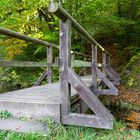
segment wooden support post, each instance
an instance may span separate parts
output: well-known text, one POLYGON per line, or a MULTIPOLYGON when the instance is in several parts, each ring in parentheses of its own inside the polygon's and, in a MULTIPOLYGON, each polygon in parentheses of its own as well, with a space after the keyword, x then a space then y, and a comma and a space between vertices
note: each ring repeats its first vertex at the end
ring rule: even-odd
POLYGON ((112 57, 108 56, 108 65, 111 66, 112 62, 111 58, 112 57))
POLYGON ((75 61, 75 53, 72 53, 71 56, 71 60, 74 61, 75 61))
POLYGON ((48 83, 52 83, 52 47, 48 47, 47 50, 47 60, 48 66, 47 70, 48 74, 47 75, 48 83))
POLYGON ((68 69, 71 65, 71 21, 68 19, 66 22, 62 21, 61 20, 60 27, 60 80, 61 96, 61 102, 62 100, 61 108, 61 115, 68 115, 70 111, 70 95, 71 97, 70 90, 70 84, 68 82, 68 69))
POLYGON ((97 46, 93 46, 92 44, 92 82, 95 88, 97 88, 97 46))
MULTIPOLYGON (((85 66, 84 69, 84 75, 88 74, 87 73, 85 66)), ((86 57, 84 57, 84 62, 86 62, 86 57)))
POLYGON ((107 63, 106 58, 106 53, 104 52, 102 52, 102 67, 103 65, 102 70, 103 72, 106 76, 106 71, 105 73, 106 69, 105 71, 106 67, 106 61, 107 63))

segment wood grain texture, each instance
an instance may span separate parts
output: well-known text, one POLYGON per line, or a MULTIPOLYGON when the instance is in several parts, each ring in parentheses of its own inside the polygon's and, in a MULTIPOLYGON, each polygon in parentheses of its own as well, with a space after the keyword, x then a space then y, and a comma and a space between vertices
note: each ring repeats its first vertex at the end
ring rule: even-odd
MULTIPOLYGON (((46 62, 41 62, 29 61, 25 61, 11 60, 0 60, 0 66, 3 67, 48 67, 49 64, 46 62)), ((57 67, 57 65, 53 64, 52 65, 53 67, 57 67)))
POLYGON ((62 123, 65 124, 74 125, 83 126, 90 127, 99 128, 108 129, 112 129, 113 127, 113 122, 112 120, 108 120, 107 118, 107 120, 104 118, 100 118, 94 115, 76 114, 78 113, 70 113, 70 114, 66 116, 62 116, 62 123))
POLYGON ((92 44, 92 83, 93 83, 95 88, 97 88, 97 46, 93 46, 92 44))
POLYGON ((52 47, 48 47, 47 50, 47 61, 48 65, 47 70, 47 77, 48 83, 52 83, 52 62, 53 64, 52 55, 52 47))
POLYGON ((70 20, 68 20, 65 22, 61 21, 60 26, 60 82, 61 96, 61 100, 62 102, 61 107, 61 111, 62 115, 66 115, 69 114, 70 110, 70 86, 68 82, 68 67, 72 66, 71 65, 70 51, 71 47, 71 24, 70 20))
POLYGON ((48 72, 48 68, 47 68, 38 79, 35 83, 34 86, 38 86, 41 85, 41 84, 43 81, 47 76, 48 72))
POLYGON ((112 118, 112 115, 110 113, 103 105, 90 89, 89 89, 79 77, 76 73, 71 70, 73 69, 69 69, 68 72, 69 81, 72 86, 77 92, 80 96, 95 114, 99 117, 108 118, 106 119, 111 118, 112 118))

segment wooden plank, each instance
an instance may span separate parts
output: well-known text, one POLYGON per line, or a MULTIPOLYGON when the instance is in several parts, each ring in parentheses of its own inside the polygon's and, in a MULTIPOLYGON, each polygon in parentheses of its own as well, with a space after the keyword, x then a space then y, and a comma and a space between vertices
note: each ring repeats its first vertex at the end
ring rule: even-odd
POLYGON ((110 56, 107 55, 107 62, 110 67, 112 65, 112 61, 110 56))
POLYGON ((73 88, 77 91, 80 96, 85 102, 92 110, 97 116, 103 118, 101 117, 106 118, 112 118, 112 115, 110 113, 103 105, 90 89, 85 85, 76 73, 72 71, 73 70, 69 68, 68 73, 68 77, 69 81, 73 88))
POLYGON ((39 78, 35 83, 34 86, 38 86, 41 85, 41 84, 46 77, 47 77, 48 72, 47 69, 48 71, 48 67, 39 78))
POLYGON ((97 88, 97 46, 93 46, 92 44, 92 83, 93 83, 95 88, 97 88))
MULTIPOLYGON (((3 67, 48 67, 48 63, 46 62, 42 62, 28 61, 24 61, 10 60, 0 60, 0 66, 3 67)), ((58 67, 54 64, 51 66, 56 67, 58 67)))
MULTIPOLYGON (((84 75, 88 74, 87 73, 87 70, 84 66, 84 75)), ((86 62, 86 57, 84 57, 84 62, 86 62)))
POLYGON ((44 123, 38 122, 34 120, 28 120, 24 121, 17 119, 9 118, 11 119, 0 119, 0 130, 9 131, 9 130, 11 131, 23 133, 38 133, 45 134, 49 132, 49 128, 47 123, 44 123))
POLYGON ((79 60, 72 60, 71 63, 72 66, 75 67, 88 67, 86 68, 91 67, 92 63, 91 65, 91 62, 79 60))
POLYGON ((114 92, 111 94, 115 95, 118 95, 118 89, 114 86, 112 82, 110 82, 108 78, 104 75, 105 74, 101 72, 100 69, 97 68, 97 74, 100 79, 108 86, 108 88, 112 90, 114 92), (113 94, 113 93, 114 93, 115 94, 113 94))
POLYGON ((106 53, 102 52, 102 66, 103 64, 102 70, 105 75, 106 75, 106 71, 105 70, 107 62, 106 58, 106 56, 107 58, 106 53))
POLYGON ((52 62, 53 64, 52 59, 52 47, 48 47, 47 50, 47 61, 48 65, 47 70, 48 74, 47 72, 47 77, 48 83, 51 83, 52 81, 52 62))
POLYGON ((100 118, 94 115, 80 114, 74 113, 70 113, 70 114, 66 116, 62 116, 62 122, 63 124, 74 125, 82 126, 91 127, 97 128, 112 129, 113 127, 113 121, 108 119, 102 118, 100 118))
POLYGON ((120 81, 110 70, 110 68, 109 70, 107 66, 105 69, 105 71, 106 73, 114 84, 119 85, 120 85, 120 81))
POLYGON ((48 103, 40 102, 41 103, 37 102, 32 102, 32 100, 27 102, 28 101, 22 101, 14 100, 16 101, 6 100, 0 100, 0 109, 2 110, 6 110, 13 114, 13 116, 17 117, 18 118, 24 116, 31 116, 33 118, 43 118, 50 117, 55 118, 53 119, 58 121, 56 122, 60 122, 60 103, 57 103, 57 104, 53 102, 48 103))
MULTIPOLYGON (((46 62, 40 62, 30 61, 26 61, 10 60, 0 60, 0 66, 3 67, 47 67, 50 65, 46 62)), ((91 67, 92 63, 91 65, 91 62, 79 60, 71 60, 71 66, 76 67, 91 67)), ((50 66, 55 67, 57 68, 58 66, 58 61, 56 57, 55 62, 55 63, 50 66)), ((97 64, 98 67, 102 67, 102 64, 100 63, 97 64)))
POLYGON ((121 78, 117 72, 110 66, 108 68, 111 72, 112 73, 116 76, 118 80, 121 80, 121 78))
POLYGON ((68 83, 68 66, 69 68, 71 64, 70 61, 71 61, 70 57, 71 51, 70 53, 71 45, 71 24, 70 20, 68 20, 65 22, 61 21, 60 26, 60 63, 59 61, 60 65, 60 81, 61 97, 61 102, 62 100, 61 109, 61 113, 62 115, 66 115, 69 114, 70 110, 70 92, 69 88, 70 90, 70 85, 68 83))
POLYGON ((96 90, 92 90, 96 93, 98 94, 96 95, 118 95, 118 91, 109 89, 94 89, 96 90))
POLYGON ((45 46, 49 47, 49 46, 59 49, 59 46, 55 45, 56 44, 49 43, 45 41, 34 38, 26 35, 21 34, 17 32, 10 30, 0 27, 0 34, 6 35, 12 37, 27 41, 39 44, 45 46))

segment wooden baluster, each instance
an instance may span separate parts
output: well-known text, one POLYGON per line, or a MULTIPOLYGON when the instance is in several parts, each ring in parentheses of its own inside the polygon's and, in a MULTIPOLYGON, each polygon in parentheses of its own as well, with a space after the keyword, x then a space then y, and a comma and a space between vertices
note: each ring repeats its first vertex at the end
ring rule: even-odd
POLYGON ((60 80, 61 96, 61 102, 62 100, 61 111, 62 115, 68 115, 70 111, 70 97, 71 95, 70 90, 70 86, 68 82, 68 69, 71 65, 71 21, 69 19, 65 22, 61 21, 60 26, 60 80))
POLYGON ((110 56, 108 56, 108 66, 111 66, 112 65, 112 61, 110 56))
POLYGON ((47 64, 48 62, 47 73, 48 71, 47 77, 48 83, 52 83, 52 47, 48 47, 47 50, 47 64))
POLYGON ((105 75, 106 75, 105 68, 106 70, 106 64, 107 60, 106 59, 107 57, 105 52, 103 52, 102 55, 102 70, 105 75))
POLYGON ((92 44, 92 83, 93 83, 95 88, 97 88, 97 46, 93 46, 92 44))
MULTIPOLYGON (((88 74, 87 73, 86 67, 84 67, 84 75, 88 74)), ((86 62, 86 57, 84 57, 84 62, 86 62)))

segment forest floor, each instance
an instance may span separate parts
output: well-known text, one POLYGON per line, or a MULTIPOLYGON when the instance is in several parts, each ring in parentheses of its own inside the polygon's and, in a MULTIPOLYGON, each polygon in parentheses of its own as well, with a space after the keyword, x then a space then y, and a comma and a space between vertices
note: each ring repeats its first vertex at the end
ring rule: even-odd
POLYGON ((123 121, 127 123, 128 127, 131 127, 129 128, 140 130, 140 91, 138 90, 134 90, 126 88, 123 86, 118 86, 119 91, 119 95, 117 96, 102 96, 101 99, 104 103, 106 105, 110 108, 112 113, 115 117, 116 118, 123 121))

